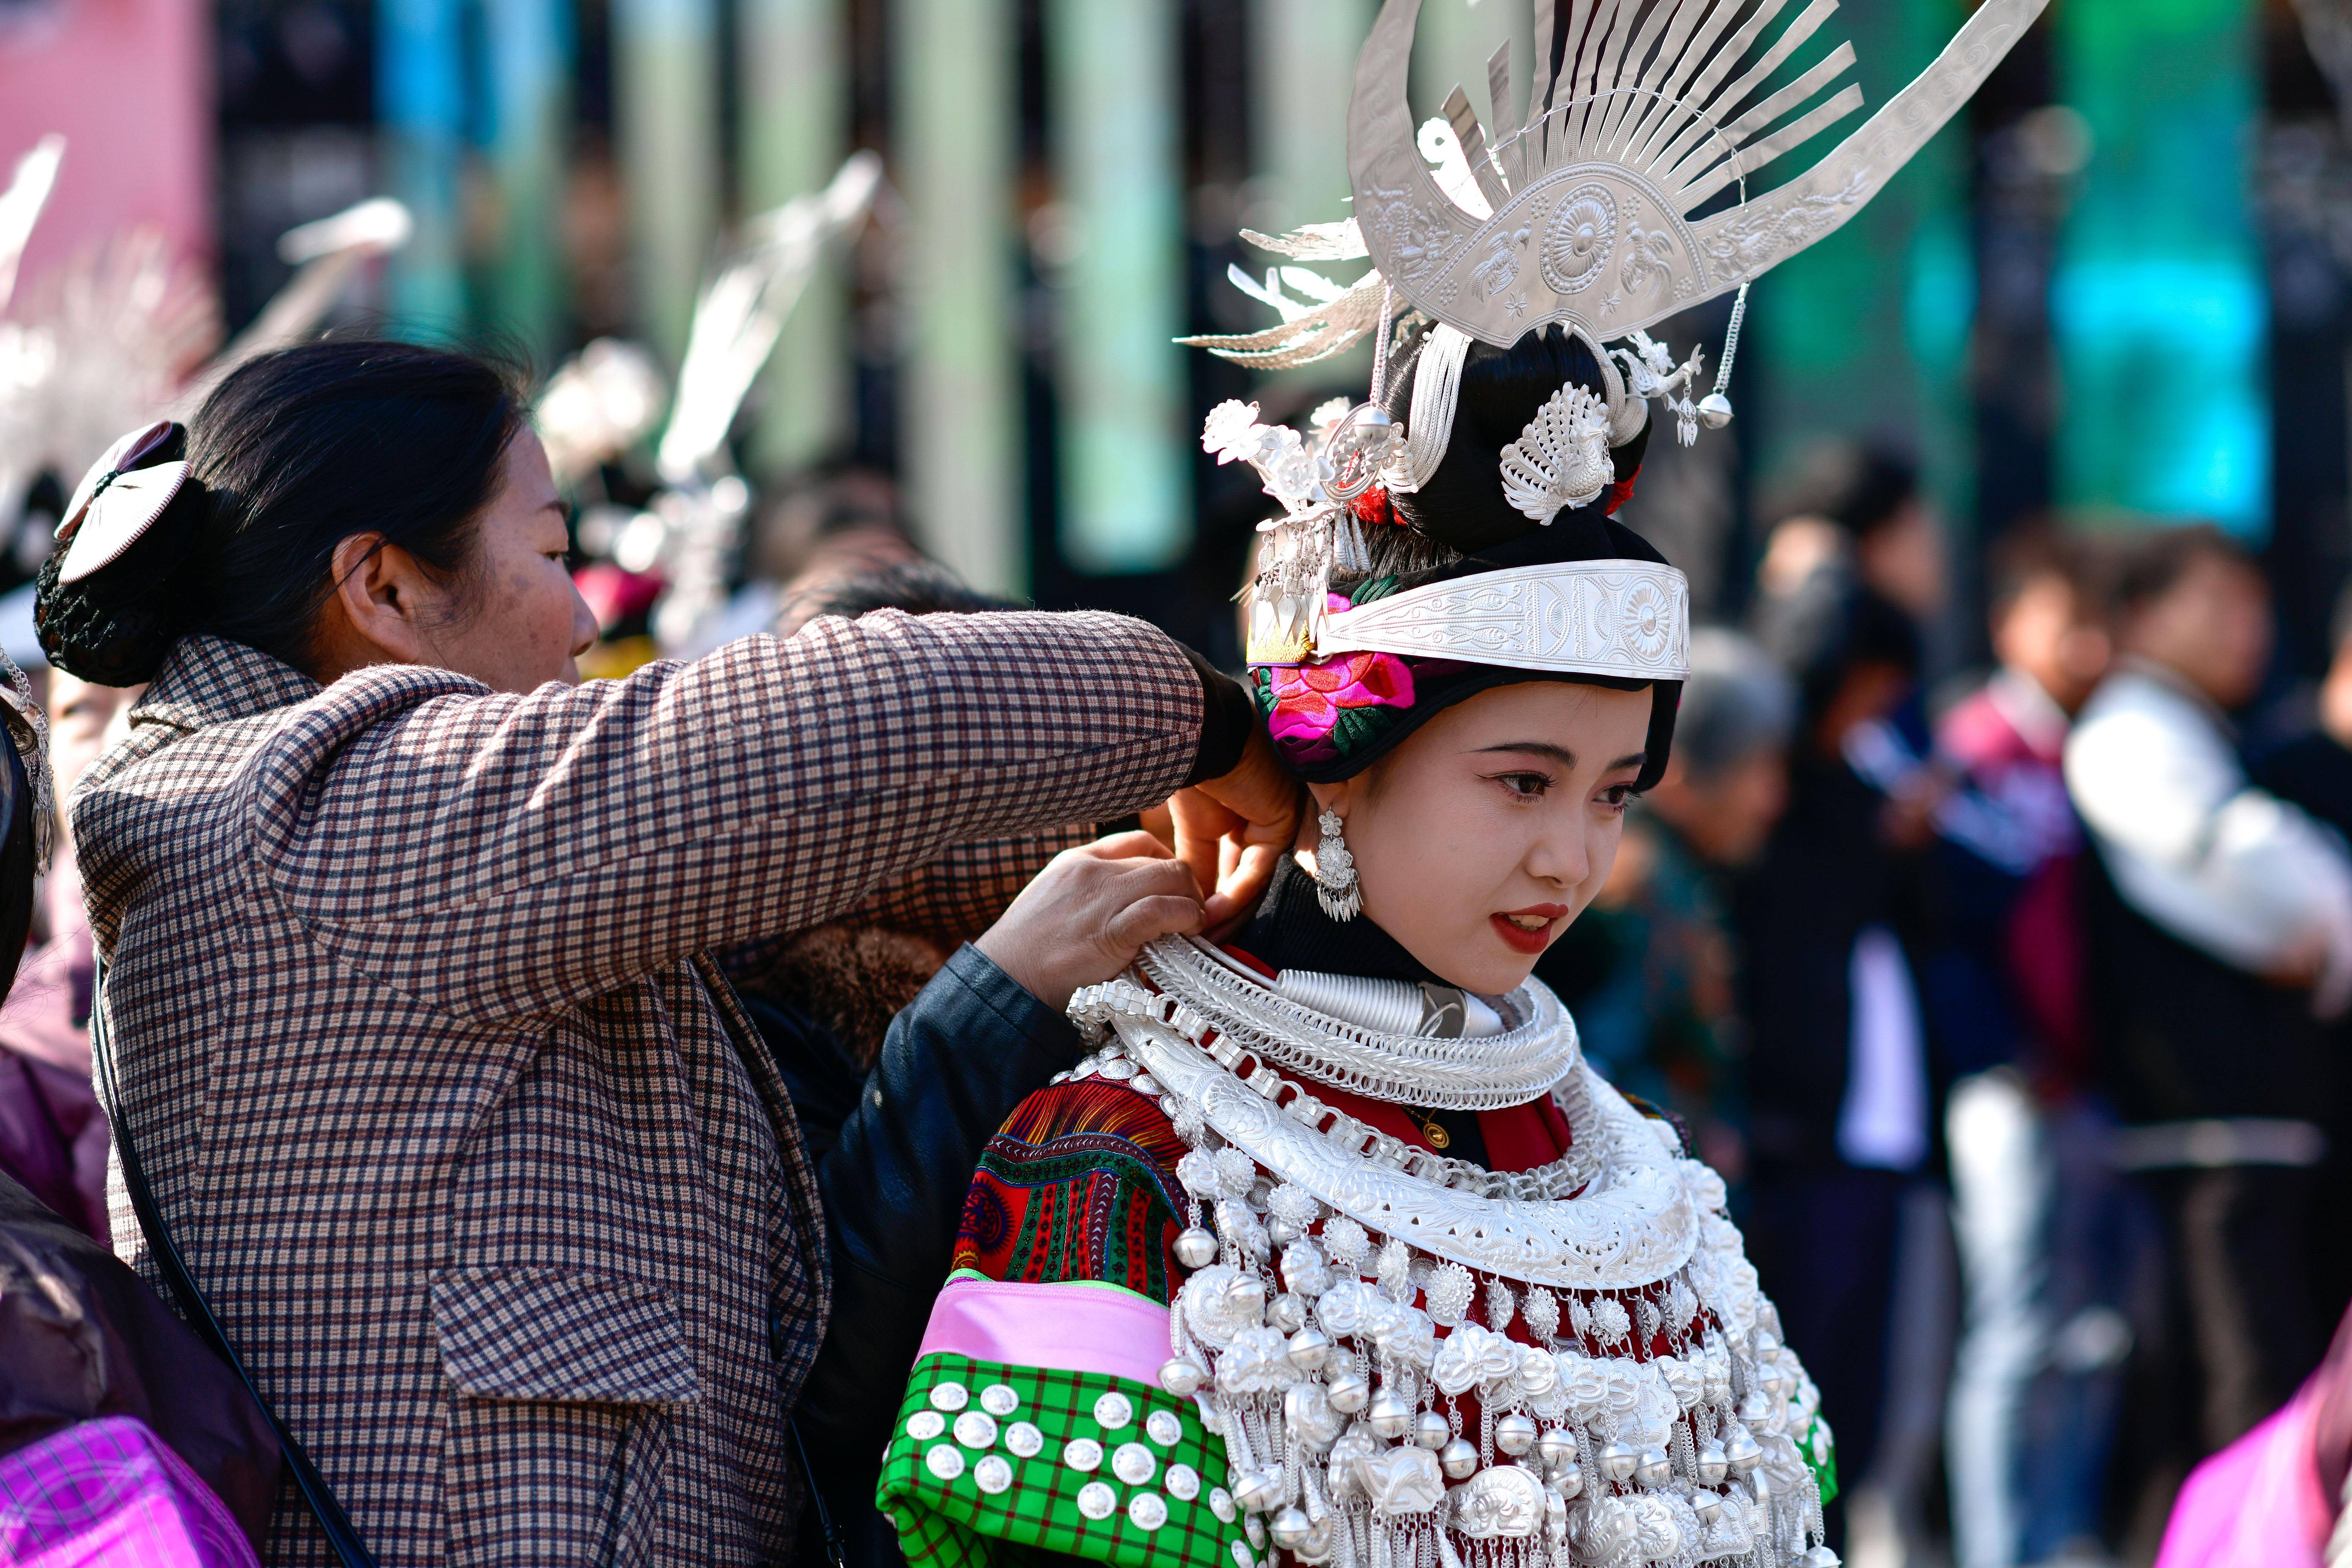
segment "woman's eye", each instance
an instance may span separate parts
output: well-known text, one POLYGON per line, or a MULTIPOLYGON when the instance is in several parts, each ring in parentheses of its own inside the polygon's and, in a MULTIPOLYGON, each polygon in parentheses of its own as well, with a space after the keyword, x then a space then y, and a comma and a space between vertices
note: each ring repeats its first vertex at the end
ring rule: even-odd
POLYGON ((1498 781, 1512 794, 1526 799, 1540 798, 1550 786, 1551 781, 1547 775, 1534 773, 1498 774, 1498 781))
POLYGON ((1602 803, 1610 808, 1622 809, 1628 804, 1633 792, 1633 786, 1630 784, 1612 785, 1601 793, 1602 803))

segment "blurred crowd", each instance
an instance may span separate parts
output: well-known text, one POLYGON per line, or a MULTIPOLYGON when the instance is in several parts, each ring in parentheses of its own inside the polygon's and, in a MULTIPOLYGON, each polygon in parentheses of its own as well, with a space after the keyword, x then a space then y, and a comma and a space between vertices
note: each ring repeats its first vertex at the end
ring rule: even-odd
POLYGON ((1934 682, 1927 644, 1948 623, 1947 541, 1912 466, 1892 449, 1836 453, 1767 535, 1748 624, 1698 634, 1671 771, 1636 809, 1607 890, 1539 970, 1571 1005, 1589 1056, 1618 1083, 1678 1115, 1736 1189, 1752 1255, 1838 1429, 1850 1563, 2092 1563, 2153 1559, 2184 1476, 2281 1407, 2315 1367, 2352 1289, 2352 1246, 2328 1220, 2347 1170, 2339 1086, 2352 963, 2352 601, 2338 622, 2338 657, 2315 696, 2272 689, 2273 617, 2263 575, 2240 543, 2207 526, 2102 533, 2031 528, 2001 542, 1990 561, 1989 672, 1934 682))

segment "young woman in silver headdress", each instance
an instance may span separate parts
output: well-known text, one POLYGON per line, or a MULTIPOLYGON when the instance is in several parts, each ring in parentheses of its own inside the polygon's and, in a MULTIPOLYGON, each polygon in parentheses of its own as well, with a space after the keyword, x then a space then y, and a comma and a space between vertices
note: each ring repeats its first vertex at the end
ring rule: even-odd
MULTIPOLYGON (((1203 446, 1257 466, 1278 501, 1249 606, 1250 658, 1267 728, 1311 796, 1308 827, 1252 919, 1219 942, 1170 938, 1071 1005, 1098 1051, 1012 1116, 974 1174, 953 1263, 887 1440, 878 1497, 914 1563, 1013 1563, 1046 1552, 1120 1563, 1248 1568, 1281 1558, 1351 1568, 1517 1568, 1716 1563, 1831 1568, 1821 1506, 1836 1487, 1831 1432, 1725 1212, 1725 1188, 1669 1121, 1625 1100, 1580 1061, 1573 1023, 1530 971, 1608 878, 1626 802, 1664 770, 1689 639, 1687 584, 1615 511, 1630 494, 1658 398, 1686 441, 1731 410, 1641 329, 1746 279, 1839 223, 1952 110, 2038 7, 2035 0, 1990 0, 1926 76, 1799 181, 1693 222, 1686 215, 1853 106, 1853 90, 1802 107, 1852 57, 1841 48, 1786 92, 1755 95, 1828 10, 1811 6, 1760 54, 1749 50, 1778 9, 1703 0, 1538 6, 1539 68, 1522 124, 1490 140, 1459 89, 1416 138, 1402 96, 1417 0, 1389 0, 1360 61, 1349 133, 1355 218, 1260 243, 1297 258, 1370 256, 1378 270, 1311 311, 1273 292, 1284 326, 1209 346, 1268 363, 1303 363, 1372 333, 1380 359, 1367 405, 1326 406, 1306 437, 1230 403, 1210 416, 1203 446)), ((1498 121, 1512 79, 1502 55, 1492 73, 1498 121)))

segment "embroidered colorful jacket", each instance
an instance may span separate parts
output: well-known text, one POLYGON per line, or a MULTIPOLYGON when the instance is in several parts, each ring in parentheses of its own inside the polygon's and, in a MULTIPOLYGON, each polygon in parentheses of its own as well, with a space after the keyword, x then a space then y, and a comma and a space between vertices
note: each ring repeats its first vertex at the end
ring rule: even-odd
POLYGON ((1157 1371, 1169 1355, 1168 1304, 1183 1274, 1171 1249, 1185 1209, 1174 1166, 1186 1149, 1155 1102, 1121 1083, 1095 1079, 1060 1083, 1028 1097, 990 1144, 971 1185, 954 1257, 955 1271, 935 1307, 885 1460, 877 1502, 892 1519, 909 1563, 964 1566, 1013 1561, 1024 1547, 1117 1563, 1225 1564, 1244 1531, 1227 1491, 1223 1447, 1203 1428, 1197 1407, 1161 1390, 1157 1371))

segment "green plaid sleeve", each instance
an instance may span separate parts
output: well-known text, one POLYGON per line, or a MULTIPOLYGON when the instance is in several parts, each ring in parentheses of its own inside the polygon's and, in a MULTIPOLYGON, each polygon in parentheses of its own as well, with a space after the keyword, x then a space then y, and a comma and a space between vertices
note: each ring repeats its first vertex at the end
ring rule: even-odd
POLYGON ((1036 1548, 1129 1568, 1261 1568, 1251 1541, 1257 1521, 1244 1521, 1228 1492, 1224 1445, 1203 1426, 1198 1408, 1153 1386, 1109 1374, 1060 1371, 933 1352, 916 1364, 884 1460, 877 1503, 899 1533, 900 1548, 917 1568, 1013 1568, 1036 1548))

